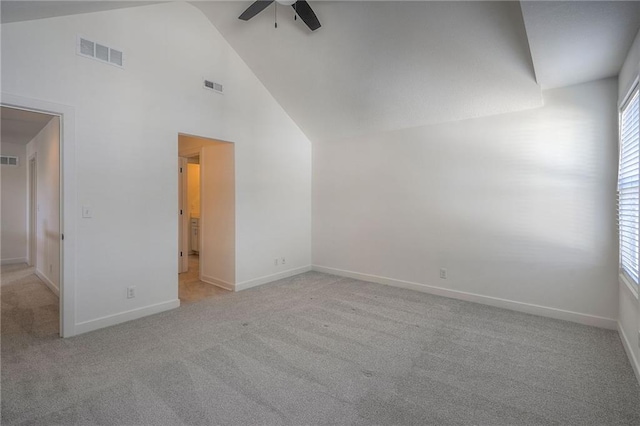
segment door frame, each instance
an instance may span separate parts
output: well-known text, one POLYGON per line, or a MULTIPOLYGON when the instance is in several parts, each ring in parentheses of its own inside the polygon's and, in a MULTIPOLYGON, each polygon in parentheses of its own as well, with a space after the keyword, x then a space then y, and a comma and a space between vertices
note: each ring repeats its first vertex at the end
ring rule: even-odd
POLYGON ((199 280, 212 285, 220 287, 226 290, 235 291, 235 286, 237 274, 237 212, 238 208, 237 193, 237 171, 235 161, 235 143, 222 139, 203 136, 194 133, 178 132, 178 147, 179 155, 187 158, 198 155, 200 158, 200 189, 201 201, 200 206, 199 239, 199 280), (233 211, 234 224, 233 225, 233 251, 230 252, 233 263, 233 279, 227 282, 219 278, 205 275, 205 263, 208 258, 208 254, 205 249, 205 233, 208 223, 208 215, 202 202, 205 194, 204 188, 205 182, 204 175, 209 169, 204 160, 204 151, 208 144, 230 144, 233 148, 233 158, 232 162, 234 171, 233 176, 233 194, 234 198, 233 211), (200 140, 205 143, 196 144, 187 148, 180 149, 180 137, 200 140))
POLYGON ((28 212, 29 216, 28 233, 29 239, 28 244, 28 265, 37 268, 37 152, 28 158, 28 198, 28 212))
POLYGON ((189 256, 189 236, 188 227, 189 223, 188 206, 188 176, 187 167, 188 161, 186 157, 178 157, 178 163, 179 171, 178 188, 179 199, 178 212, 179 221, 178 228, 178 273, 188 272, 189 256))
MULTIPOLYGON (((179 156, 180 165, 183 169, 183 175, 179 177, 178 185, 179 198, 183 196, 182 205, 184 211, 186 206, 189 206, 188 201, 188 171, 189 158, 196 157, 201 158, 202 152, 202 147, 197 149, 184 151, 182 156, 179 156)), ((187 252, 187 257, 183 256, 182 262, 186 263, 181 267, 179 264, 179 273, 188 271, 188 253, 191 248, 190 240, 191 228, 190 214, 183 214, 181 219, 179 218, 179 251, 187 252)), ((202 250, 203 247, 202 239, 198 237, 198 254, 201 259, 203 255, 202 250)), ((202 174, 203 172, 201 164, 200 165, 199 193, 202 194, 202 174)), ((198 279, 202 281, 202 262, 198 262, 198 279)), ((199 236, 201 234, 200 230, 203 220, 200 206, 199 215, 199 236)), ((185 211, 191 211, 188 207, 185 211)))
POLYGON ((59 279, 60 287, 59 301, 60 337, 70 337, 76 335, 75 322, 76 251, 77 197, 75 134, 75 108, 71 106, 42 100, 29 98, 2 92, 0 96, 0 106, 58 116, 60 121, 60 134, 59 138, 60 148, 59 164, 60 176, 60 210, 59 214, 60 222, 60 275, 59 279))

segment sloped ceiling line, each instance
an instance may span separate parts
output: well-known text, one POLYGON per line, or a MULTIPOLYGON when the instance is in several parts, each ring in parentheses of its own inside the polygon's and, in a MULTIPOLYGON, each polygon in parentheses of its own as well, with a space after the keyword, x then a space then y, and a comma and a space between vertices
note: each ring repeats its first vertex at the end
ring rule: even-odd
MULTIPOLYGON (((626 1, 416 2, 314 1, 313 8, 324 26, 313 34, 285 7, 279 15, 280 27, 274 30, 272 14, 260 14, 247 23, 236 18, 252 1, 194 1, 193 5, 202 11, 311 140, 316 141, 492 115, 539 107, 542 103, 542 90, 571 85, 617 75, 640 24, 640 1, 626 1)), ((161 3, 156 1, 1 1, 3 23, 161 3)))

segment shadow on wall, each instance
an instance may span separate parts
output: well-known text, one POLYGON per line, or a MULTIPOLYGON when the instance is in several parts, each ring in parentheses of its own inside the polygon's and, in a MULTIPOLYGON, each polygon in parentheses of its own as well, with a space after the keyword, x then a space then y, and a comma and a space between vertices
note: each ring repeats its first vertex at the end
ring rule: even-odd
POLYGON ((314 145, 314 265, 401 280, 609 318, 616 318, 617 292, 616 183, 616 79, 610 79, 545 92, 545 106, 534 110, 385 133, 314 145), (439 268, 448 268, 448 281, 440 280, 439 268))

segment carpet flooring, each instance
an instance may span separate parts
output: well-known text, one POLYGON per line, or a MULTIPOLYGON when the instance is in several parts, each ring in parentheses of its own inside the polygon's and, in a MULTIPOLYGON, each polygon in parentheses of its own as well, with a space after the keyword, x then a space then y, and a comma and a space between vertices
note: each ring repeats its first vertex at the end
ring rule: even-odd
POLYGON ((198 301, 205 298, 221 296, 232 293, 229 291, 221 288, 201 281, 199 279, 199 255, 190 254, 188 260, 188 271, 178 275, 179 283, 178 291, 180 300, 182 305, 198 301))
POLYGON ((0 291, 1 305, 1 335, 14 335, 34 339, 49 337, 57 337, 59 333, 59 299, 35 274, 35 268, 22 264, 2 265, 0 277, 3 283, 0 291))
POLYGON ((314 272, 310 272, 249 290, 193 303, 168 312, 68 339, 26 332, 34 321, 13 321, 28 329, 21 334, 15 325, 5 334, 5 321, 20 312, 6 308, 4 288, 2 299, 2 425, 308 425, 323 424, 348 425, 460 425, 640 425, 640 389, 616 332, 314 272))

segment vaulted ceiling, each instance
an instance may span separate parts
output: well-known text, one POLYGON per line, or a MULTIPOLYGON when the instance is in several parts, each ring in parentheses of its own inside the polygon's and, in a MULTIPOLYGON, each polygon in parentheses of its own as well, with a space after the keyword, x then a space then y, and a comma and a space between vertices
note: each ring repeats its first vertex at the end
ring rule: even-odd
POLYGON ((280 7, 279 27, 275 30, 273 6, 246 23, 236 18, 248 4, 243 2, 203 2, 194 4, 199 7, 312 141, 415 126, 535 107, 543 102, 535 78, 519 2, 311 2, 322 24, 322 28, 311 34, 300 21, 293 21, 293 8, 280 7))
POLYGON ((312 141, 331 139, 496 114, 538 107, 542 104, 542 89, 559 87, 617 75, 640 24, 640 2, 534 2, 436 1, 346 2, 316 1, 311 3, 323 26, 313 34, 299 21, 294 21, 292 7, 278 7, 278 29, 274 28, 274 5, 247 22, 235 19, 251 2, 194 2, 210 20, 312 141))
POLYGON ((98 1, 66 0, 61 1, 51 0, 2 0, 0 4, 1 11, 0 15, 2 23, 16 22, 87 13, 91 13, 122 8, 142 6, 161 2, 159 1, 120 1, 116 0, 98 1))
POLYGON ((609 1, 522 1, 522 7, 524 19, 538 82, 543 89, 561 87, 618 75, 626 55, 640 26, 640 1, 609 1))
MULTIPOLYGON (((311 140, 316 141, 503 113, 542 106, 542 89, 554 88, 617 75, 627 52, 640 26, 640 1, 500 1, 496 2, 474 1, 390 1, 329 1, 311 0, 311 4, 323 27, 312 33, 299 21, 294 21, 292 7, 278 6, 278 29, 274 28, 275 4, 247 22, 236 19, 252 1, 195 1, 191 3, 202 11, 311 140)), ((75 2, 71 1, 21 2, 2 1, 2 15, 5 22, 139 5, 139 2, 75 2)))

